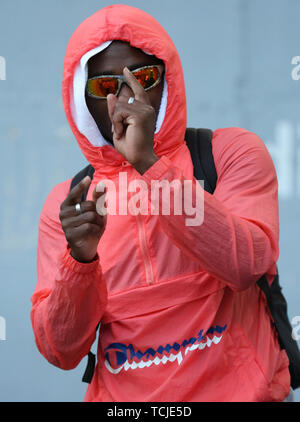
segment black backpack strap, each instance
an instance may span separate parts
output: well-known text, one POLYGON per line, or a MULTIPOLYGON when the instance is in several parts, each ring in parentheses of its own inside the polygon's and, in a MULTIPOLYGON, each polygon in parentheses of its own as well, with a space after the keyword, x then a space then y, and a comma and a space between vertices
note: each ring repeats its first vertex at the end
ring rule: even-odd
MULTIPOLYGON (((94 171, 95 171, 93 167, 90 164, 87 166, 75 175, 71 182, 70 189, 70 190, 80 182, 84 177, 89 176, 93 179, 94 171)), ((87 194, 88 190, 83 194, 82 199, 82 201, 85 201, 86 199, 87 194)))
POLYGON ((194 175, 197 180, 204 180, 204 189, 212 194, 215 189, 217 181, 217 174, 214 162, 212 151, 212 145, 211 143, 213 132, 212 130, 203 128, 198 129, 192 128, 187 128, 185 135, 185 140, 190 152, 194 168, 194 175))
MULTIPOLYGON (((87 354, 88 359, 86 367, 84 374, 82 378, 82 382, 89 383, 91 383, 95 369, 96 361, 96 355, 91 351, 89 351, 88 356, 87 354)), ((96 333, 100 325, 100 323, 98 323, 96 329, 96 333)))
POLYGON ((96 360, 95 354, 93 352, 89 351, 88 356, 88 360, 86 368, 84 374, 82 378, 82 382, 89 383, 91 382, 94 372, 95 368, 96 360))
POLYGON ((285 350, 289 359, 289 370, 291 378, 291 386, 294 390, 300 387, 300 352, 296 340, 293 339, 292 334, 292 327, 289 320, 286 300, 282 292, 282 289, 279 283, 279 278, 278 271, 271 285, 270 286, 264 274, 257 283, 258 285, 265 294, 270 312, 272 316, 273 322, 278 335, 278 339, 281 349, 285 350))

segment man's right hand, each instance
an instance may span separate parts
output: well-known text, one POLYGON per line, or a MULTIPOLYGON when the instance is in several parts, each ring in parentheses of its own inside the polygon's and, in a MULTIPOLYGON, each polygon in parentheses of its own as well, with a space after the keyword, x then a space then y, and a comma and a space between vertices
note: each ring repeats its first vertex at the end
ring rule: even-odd
POLYGON ((106 191, 97 192, 97 187, 96 186, 93 192, 93 196, 91 201, 87 201, 81 202, 82 195, 87 190, 91 183, 91 178, 87 175, 83 180, 72 189, 61 205, 59 217, 65 234, 66 239, 71 249, 71 256, 79 262, 87 263, 93 261, 97 254, 97 249, 99 241, 104 232, 106 225, 106 215, 99 215, 96 208, 97 200, 103 195, 105 195, 106 191), (75 205, 80 202, 81 210, 80 214, 76 209, 75 205))

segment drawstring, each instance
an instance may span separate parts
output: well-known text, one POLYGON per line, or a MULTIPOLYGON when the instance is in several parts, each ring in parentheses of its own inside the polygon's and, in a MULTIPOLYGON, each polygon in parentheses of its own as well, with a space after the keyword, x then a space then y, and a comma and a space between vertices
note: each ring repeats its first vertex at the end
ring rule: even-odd
POLYGON ((102 161, 104 161, 103 153, 101 148, 100 147, 99 154, 99 155, 102 161))

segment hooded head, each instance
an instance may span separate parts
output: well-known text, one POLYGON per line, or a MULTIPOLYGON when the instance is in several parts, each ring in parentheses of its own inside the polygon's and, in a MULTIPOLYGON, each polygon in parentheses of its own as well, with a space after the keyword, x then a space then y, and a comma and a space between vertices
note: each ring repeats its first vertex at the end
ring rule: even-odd
POLYGON ((184 135, 186 127, 186 103, 184 81, 181 63, 176 49, 168 34, 155 19, 145 12, 130 6, 120 5, 113 5, 100 10, 86 20, 76 29, 69 42, 65 56, 63 78, 63 101, 67 119, 83 153, 96 170, 102 168, 104 164, 115 166, 119 166, 124 158, 102 135, 86 104, 85 97, 85 87, 88 75, 88 60, 108 47, 113 40, 124 41, 148 54, 153 55, 164 62, 165 68, 165 74, 164 87, 159 112, 157 118, 154 140, 154 152, 159 156, 173 151, 181 146, 184 141, 184 135))

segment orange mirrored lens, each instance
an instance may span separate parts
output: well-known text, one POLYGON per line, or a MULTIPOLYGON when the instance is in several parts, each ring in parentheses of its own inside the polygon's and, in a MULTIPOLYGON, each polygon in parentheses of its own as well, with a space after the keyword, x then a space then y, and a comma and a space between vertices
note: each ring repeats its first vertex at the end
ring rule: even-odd
POLYGON ((110 78, 100 77, 102 78, 97 78, 89 80, 88 81, 87 88, 89 93, 95 96, 100 97, 107 97, 107 95, 112 94, 116 94, 118 87, 118 80, 115 78, 110 78))
POLYGON ((159 72, 157 68, 155 67, 149 67, 151 68, 147 68, 135 71, 132 72, 138 81, 142 86, 144 89, 148 89, 152 87, 157 81, 159 78, 159 72))

